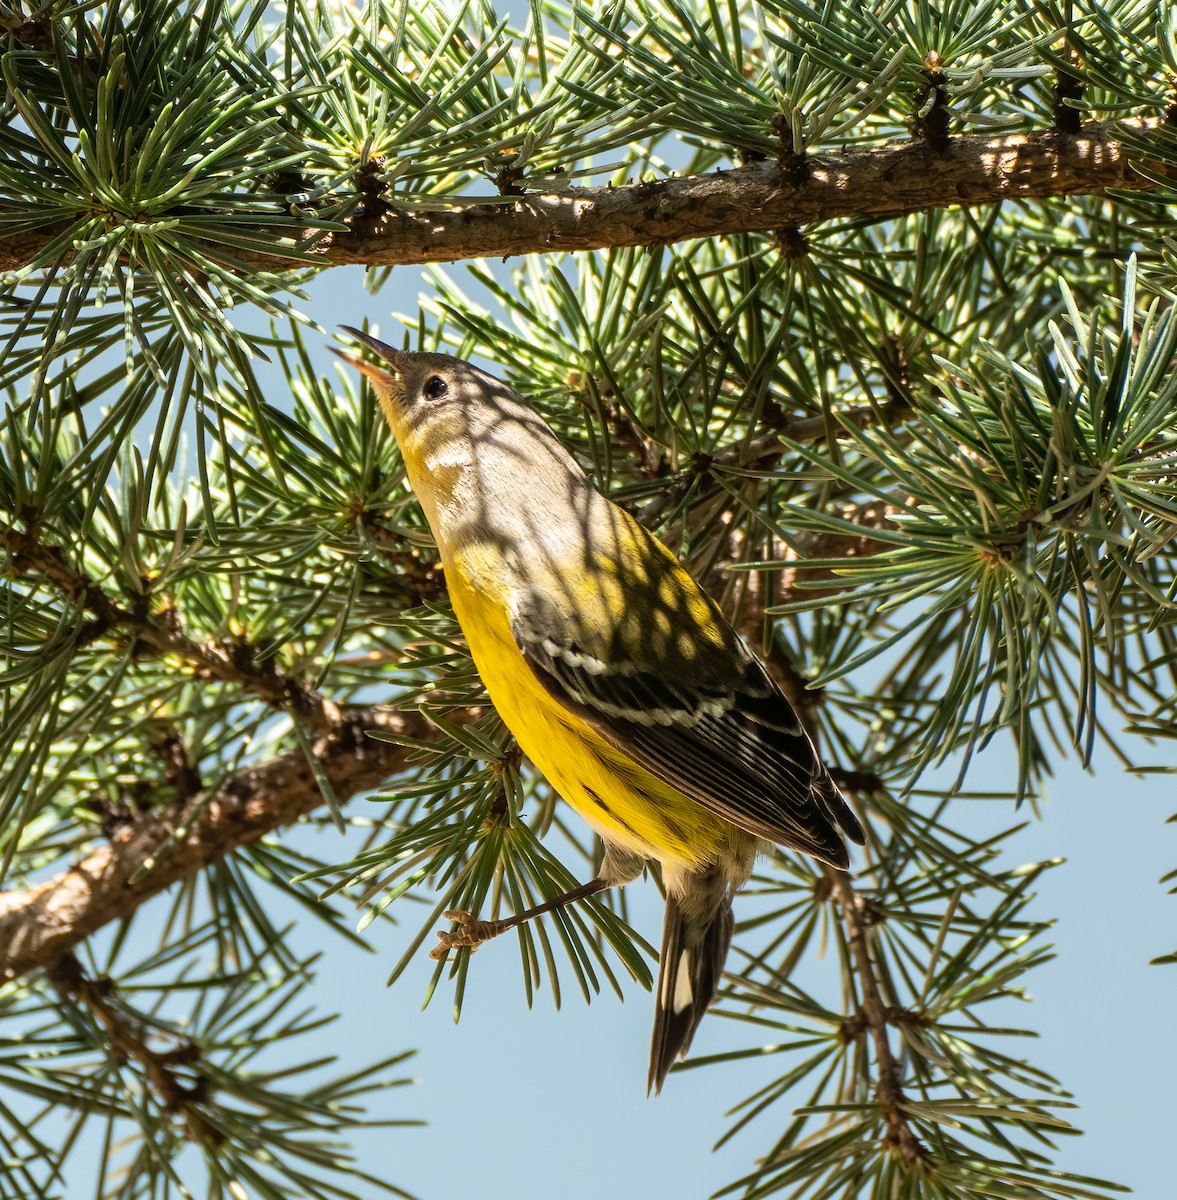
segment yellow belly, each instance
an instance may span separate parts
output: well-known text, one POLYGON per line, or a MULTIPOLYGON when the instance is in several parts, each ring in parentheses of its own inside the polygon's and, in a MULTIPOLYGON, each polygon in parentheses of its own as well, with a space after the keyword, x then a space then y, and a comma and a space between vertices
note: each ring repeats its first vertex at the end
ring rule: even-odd
POLYGON ((527 664, 510 631, 507 613, 475 593, 460 569, 446 568, 450 597, 482 679, 497 711, 525 754, 561 796, 608 841, 669 866, 699 867, 723 859, 722 851, 737 833, 736 828, 638 765, 550 695, 527 664))

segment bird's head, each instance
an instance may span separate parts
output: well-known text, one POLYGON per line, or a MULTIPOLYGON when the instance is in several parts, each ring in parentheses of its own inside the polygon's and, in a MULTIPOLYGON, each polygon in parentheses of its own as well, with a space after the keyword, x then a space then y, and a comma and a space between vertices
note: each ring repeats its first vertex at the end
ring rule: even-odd
POLYGON ((525 492, 534 470, 550 470, 546 463, 558 460, 562 466, 571 461, 549 428, 506 384, 467 362, 449 355, 398 350, 352 327, 341 327, 376 356, 375 362, 348 351, 334 351, 369 378, 402 453, 411 484, 431 517, 433 512, 463 501, 460 492, 478 480, 483 493, 491 476, 502 486, 517 486, 525 492))
POLYGON ((427 447, 438 451, 467 432, 470 410, 482 403, 485 392, 498 382, 467 362, 445 355, 398 350, 355 328, 343 326, 345 330, 376 356, 376 363, 349 351, 334 351, 369 378, 394 435, 406 458, 420 458, 427 447))

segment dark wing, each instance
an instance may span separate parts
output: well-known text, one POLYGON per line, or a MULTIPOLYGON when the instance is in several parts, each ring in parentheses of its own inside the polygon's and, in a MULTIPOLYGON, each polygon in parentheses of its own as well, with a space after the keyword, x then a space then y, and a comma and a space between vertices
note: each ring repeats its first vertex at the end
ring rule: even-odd
POLYGON ((656 776, 665 779, 706 808, 748 832, 846 868, 849 859, 837 826, 857 843, 864 841, 861 827, 819 760, 791 705, 734 633, 720 656, 714 650, 691 656, 671 651, 656 669, 612 654, 596 658, 567 636, 568 625, 551 619, 549 606, 539 601, 515 617, 512 630, 526 661, 550 694, 593 726, 601 735, 656 776))

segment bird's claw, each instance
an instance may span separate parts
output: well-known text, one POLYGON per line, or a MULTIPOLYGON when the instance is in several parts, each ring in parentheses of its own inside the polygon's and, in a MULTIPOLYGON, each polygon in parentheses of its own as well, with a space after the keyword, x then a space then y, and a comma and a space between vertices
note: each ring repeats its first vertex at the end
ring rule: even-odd
POLYGON ((473 949, 496 935, 498 922, 481 920, 464 910, 447 910, 442 914, 445 919, 458 923, 459 928, 452 931, 438 931, 439 944, 430 953, 430 959, 443 960, 451 950, 466 947, 473 949))

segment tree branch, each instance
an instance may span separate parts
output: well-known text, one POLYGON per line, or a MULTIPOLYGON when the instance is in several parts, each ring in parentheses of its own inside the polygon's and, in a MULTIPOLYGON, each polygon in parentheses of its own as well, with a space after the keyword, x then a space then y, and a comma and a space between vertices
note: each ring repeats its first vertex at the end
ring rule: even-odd
MULTIPOLYGON (((939 208, 1101 193, 1110 188, 1149 192, 1159 186, 1134 170, 1116 131, 1122 128, 1159 145, 1166 136, 1154 118, 1119 122, 1092 122, 1076 134, 1057 131, 955 137, 939 150, 918 142, 810 156, 804 177, 784 176, 776 163, 767 160, 702 175, 663 179, 617 187, 578 187, 501 199, 439 199, 436 209, 383 207, 378 216, 353 216, 349 234, 325 234, 308 252, 323 265, 387 266, 560 251, 594 250, 617 246, 654 246, 683 240, 746 232, 761 232, 848 217, 883 219, 939 208)), ((24 266, 62 230, 57 226, 18 231, 0 238, 0 271, 24 266)), ((235 260, 270 269, 292 268, 292 259, 234 249, 235 260)))
MULTIPOLYGON (((0 980, 9 980, 49 964, 103 926, 133 913, 142 903, 235 850, 301 818, 325 802, 305 754, 296 751, 234 773, 215 790, 204 791, 175 808, 147 812, 115 830, 110 842, 93 850, 77 864, 45 882, 21 891, 0 894, 0 980)), ((341 802, 380 784, 407 767, 412 749, 364 736, 368 727, 429 741, 440 733, 420 712, 399 713, 368 709, 343 715, 317 740, 313 752, 341 802)))
POLYGON ((223 644, 209 640, 200 644, 185 634, 169 612, 152 614, 146 610, 147 594, 135 598, 143 601, 142 611, 129 611, 72 563, 61 547, 42 542, 34 532, 23 532, 0 522, 0 547, 10 552, 16 573, 38 575, 96 617, 93 626, 84 632, 84 640, 93 641, 114 629, 129 634, 135 647, 162 656, 173 655, 193 667, 197 676, 230 683, 280 709, 295 711, 312 732, 332 731, 341 716, 337 706, 305 683, 278 670, 271 661, 255 662, 253 647, 244 642, 223 644))
POLYGON ((888 1027, 889 1009, 883 1002, 867 937, 867 911, 865 903, 843 871, 826 870, 838 900, 851 956, 861 991, 860 1005, 863 1020, 873 1042, 877 1075, 876 1094, 887 1129, 883 1144, 896 1150, 908 1166, 912 1166, 928 1154, 912 1129, 905 1111, 900 1069, 890 1046, 888 1027))
POLYGON ((200 1059, 200 1048, 193 1042, 183 1041, 172 1051, 161 1053, 153 1050, 146 1040, 146 1025, 142 1015, 126 1009, 116 1002, 110 982, 105 979, 91 979, 86 976, 80 963, 71 952, 49 965, 46 976, 64 1001, 82 1004, 104 1030, 114 1055, 137 1064, 166 1112, 180 1117, 191 1139, 219 1143, 224 1140, 220 1130, 207 1120, 199 1106, 209 1098, 205 1079, 194 1068, 200 1059), (191 1086, 184 1083, 175 1069, 178 1065, 186 1067, 195 1079, 191 1086))

